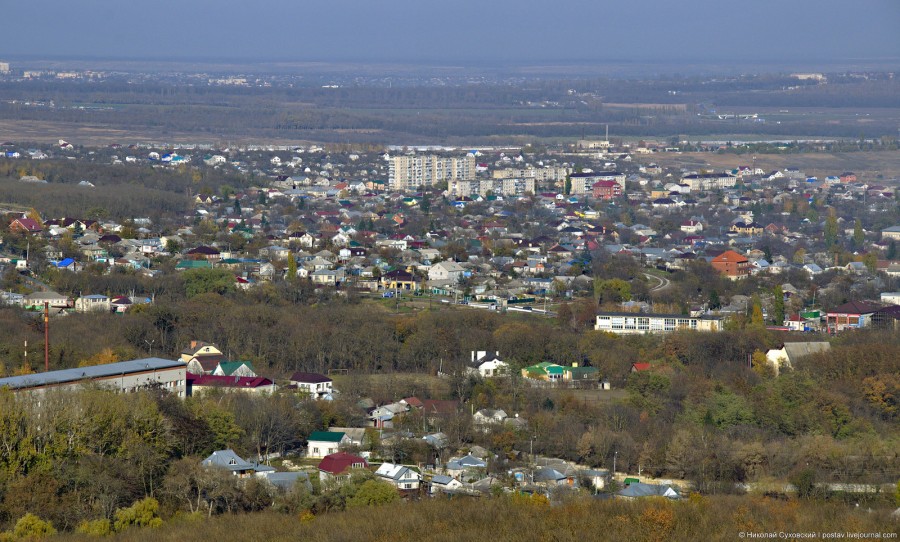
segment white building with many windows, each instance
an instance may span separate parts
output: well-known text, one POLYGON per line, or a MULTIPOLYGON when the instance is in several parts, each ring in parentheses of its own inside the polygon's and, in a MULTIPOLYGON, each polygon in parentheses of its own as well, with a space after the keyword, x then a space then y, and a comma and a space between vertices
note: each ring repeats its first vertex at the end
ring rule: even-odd
POLYGON ((474 180, 476 173, 476 164, 475 157, 471 155, 463 157, 443 157, 435 155, 416 155, 414 156, 398 156, 389 158, 389 186, 391 190, 406 191, 413 191, 422 186, 433 186, 441 182, 455 180, 474 180))
POLYGON ((724 318, 719 316, 703 316, 695 317, 677 314, 653 314, 607 312, 597 314, 595 330, 619 334, 666 333, 681 330, 710 331, 723 331, 724 318))
POLYGON ((115 363, 68 369, 10 377, 0 379, 0 389, 6 387, 15 392, 24 391, 43 391, 49 389, 73 389, 84 384, 97 384, 120 393, 129 393, 151 388, 161 388, 179 397, 184 397, 186 392, 186 365, 180 361, 157 358, 146 358, 115 363))

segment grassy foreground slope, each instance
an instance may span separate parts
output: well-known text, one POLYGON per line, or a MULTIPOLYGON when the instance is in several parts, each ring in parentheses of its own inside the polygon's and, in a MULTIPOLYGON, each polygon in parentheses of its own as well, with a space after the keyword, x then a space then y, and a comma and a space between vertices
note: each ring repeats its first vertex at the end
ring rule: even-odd
POLYGON ((345 512, 303 518, 273 513, 223 516, 207 520, 172 520, 160 528, 127 531, 115 538, 124 541, 185 542, 209 540, 250 541, 308 540, 325 541, 494 541, 544 541, 626 540, 637 541, 676 540, 738 540, 741 532, 828 532, 897 533, 900 523, 889 516, 890 509, 871 510, 828 503, 793 500, 788 501, 745 496, 707 498, 693 497, 680 503, 651 500, 637 502, 607 501, 579 498, 558 506, 551 506, 524 498, 506 498, 439 500, 350 509, 345 512))

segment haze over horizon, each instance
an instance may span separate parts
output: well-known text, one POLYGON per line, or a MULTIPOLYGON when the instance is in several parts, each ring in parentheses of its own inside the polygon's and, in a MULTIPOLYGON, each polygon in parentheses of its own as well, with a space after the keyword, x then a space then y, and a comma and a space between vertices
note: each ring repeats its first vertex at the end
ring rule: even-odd
POLYGON ((735 63, 778 64, 900 62, 900 3, 895 0, 859 0, 851 4, 835 0, 758 0, 733 4, 711 0, 639 0, 617 5, 580 0, 548 5, 537 0, 435 3, 396 0, 378 3, 347 0, 305 3, 271 0, 258 4, 228 0, 159 1, 152 5, 92 0, 76 3, 59 0, 34 0, 28 4, 29 17, 18 17, 0 33, 0 58, 103 58, 178 61, 213 59, 238 62, 448 63, 470 65, 643 62, 671 65, 705 63, 735 63))

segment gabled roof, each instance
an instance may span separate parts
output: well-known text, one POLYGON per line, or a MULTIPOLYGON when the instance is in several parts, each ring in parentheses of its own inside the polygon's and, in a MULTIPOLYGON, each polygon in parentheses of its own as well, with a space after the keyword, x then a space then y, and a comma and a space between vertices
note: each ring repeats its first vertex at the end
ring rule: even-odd
POLYGON ((317 442, 327 442, 340 443, 345 436, 345 432, 316 431, 311 433, 307 440, 310 442, 314 441, 317 442))
POLYGON ((319 470, 335 475, 342 474, 351 468, 355 464, 362 464, 364 468, 368 468, 368 463, 364 458, 344 452, 337 452, 339 453, 330 454, 324 457, 320 462, 318 466, 319 470))
POLYGON ((880 306, 871 303, 856 301, 851 301, 830 310, 827 312, 831 314, 837 313, 840 314, 868 314, 873 313, 879 310, 880 306))
POLYGON ((315 373, 299 372, 299 371, 292 374, 290 378, 290 382, 307 383, 320 383, 331 382, 333 380, 322 374, 315 373))
POLYGON ((263 377, 242 377, 228 376, 206 375, 196 375, 188 373, 186 377, 189 385, 203 387, 216 387, 231 388, 250 389, 274 385, 273 381, 263 377))
POLYGON ((202 461, 202 465, 223 468, 233 471, 245 471, 254 469, 254 465, 246 461, 240 457, 231 449, 215 451, 202 461))

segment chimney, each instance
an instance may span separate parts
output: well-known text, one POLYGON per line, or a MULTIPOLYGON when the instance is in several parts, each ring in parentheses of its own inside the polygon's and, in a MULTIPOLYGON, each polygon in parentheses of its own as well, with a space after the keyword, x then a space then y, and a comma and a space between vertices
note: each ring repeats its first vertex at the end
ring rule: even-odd
POLYGON ((196 340, 191 340, 190 344, 190 348, 194 349, 195 348, 197 347, 198 341, 196 340))

